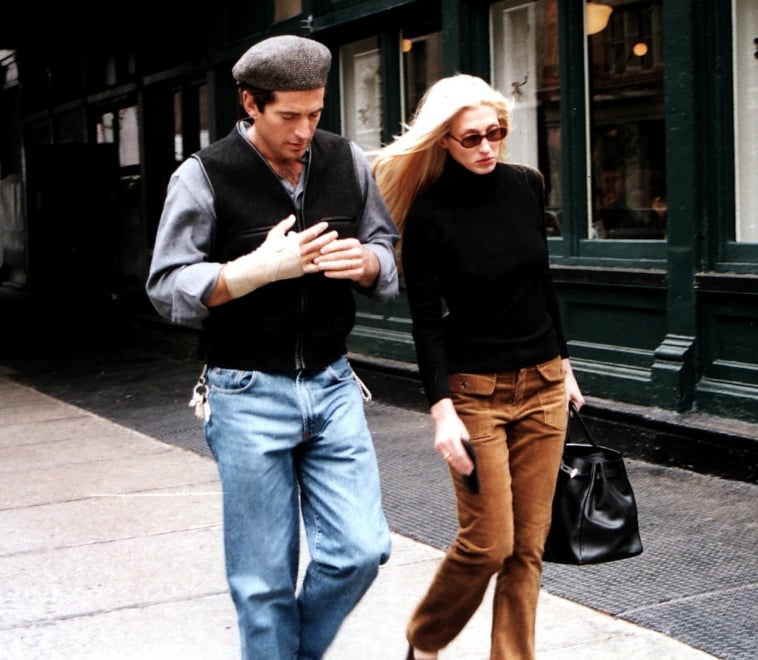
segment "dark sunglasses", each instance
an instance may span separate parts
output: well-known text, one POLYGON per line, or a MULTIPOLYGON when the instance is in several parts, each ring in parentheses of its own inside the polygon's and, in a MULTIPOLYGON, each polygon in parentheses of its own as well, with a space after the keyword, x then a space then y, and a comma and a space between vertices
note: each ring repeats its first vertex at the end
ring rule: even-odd
POLYGON ((506 137, 508 130, 504 127, 498 127, 490 130, 485 134, 474 134, 468 135, 461 139, 459 139, 450 134, 447 135, 457 142, 463 147, 467 149, 476 147, 480 145, 483 139, 487 139, 488 142, 497 142, 502 140, 506 137))

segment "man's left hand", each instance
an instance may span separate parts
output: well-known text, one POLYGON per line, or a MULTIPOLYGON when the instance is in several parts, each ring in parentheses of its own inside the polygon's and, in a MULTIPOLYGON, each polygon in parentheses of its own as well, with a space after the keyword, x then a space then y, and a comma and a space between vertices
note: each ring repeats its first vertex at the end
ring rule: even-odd
POLYGON ((312 261, 326 277, 336 279, 348 279, 356 282, 363 287, 369 287, 373 285, 379 273, 379 261, 372 251, 362 246, 358 239, 354 238, 337 239, 323 247, 319 256, 312 261))

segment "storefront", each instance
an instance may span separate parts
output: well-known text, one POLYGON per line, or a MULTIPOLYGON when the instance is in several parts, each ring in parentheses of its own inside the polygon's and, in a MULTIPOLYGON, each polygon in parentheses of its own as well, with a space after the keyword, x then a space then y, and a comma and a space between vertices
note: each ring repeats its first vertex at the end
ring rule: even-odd
MULTIPOLYGON (((750 424, 758 423, 758 170, 758 6, 754 0, 664 2, 660 0, 514 0, 484 1, 273 0, 258 3, 220 2, 198 14, 184 13, 184 39, 174 35, 159 56, 139 38, 122 44, 119 54, 83 56, 88 68, 106 72, 98 86, 59 98, 41 95, 23 114, 25 144, 69 140, 118 145, 122 206, 114 231, 119 240, 118 275, 143 279, 167 179, 174 167, 192 151, 227 133, 238 113, 230 66, 252 42, 274 33, 298 33, 324 41, 335 54, 322 126, 351 137, 370 154, 402 129, 426 87, 441 76, 461 71, 486 77, 512 101, 509 159, 537 166, 545 175, 549 207, 546 217, 552 261, 575 371, 599 416, 621 404, 637 407, 640 420, 654 410, 685 416, 703 414, 750 424)), ((362 305, 350 350, 375 361, 413 370, 414 354, 406 305, 402 296, 393 306, 362 305)), ((0 177, 15 175, 6 138, 0 177)), ((29 72, 24 94, 34 96, 34 75, 29 72)), ((56 81, 56 61, 46 61, 51 80, 56 81)), ((15 90, 6 78, 4 99, 15 90)), ((35 71, 27 54, 26 72, 35 71)), ((2 124, 13 114, 3 110, 2 124)))
MULTIPOLYGON (((749 0, 721 3, 641 1, 591 3, 505 0, 493 3, 444 2, 438 21, 412 13, 382 30, 381 14, 371 23, 376 33, 339 46, 341 130, 372 152, 411 114, 420 93, 438 76, 460 70, 486 77, 511 99, 513 129, 509 137, 509 158, 539 167, 546 176, 549 208, 546 220, 572 354, 584 388, 593 396, 678 411, 698 410, 758 422, 758 317, 756 275, 758 271, 758 184, 752 160, 758 142, 756 117, 758 9, 749 0)), ((412 348, 407 340, 407 318, 401 304, 385 313, 368 308, 354 339, 357 350, 400 360, 412 360, 412 348)))

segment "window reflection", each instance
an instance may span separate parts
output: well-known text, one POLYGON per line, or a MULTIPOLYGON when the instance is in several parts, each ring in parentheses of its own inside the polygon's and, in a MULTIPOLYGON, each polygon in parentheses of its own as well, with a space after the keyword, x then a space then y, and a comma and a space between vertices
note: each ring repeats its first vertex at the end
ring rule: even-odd
POLYGON ((98 119, 96 127, 96 143, 105 143, 116 144, 118 148, 120 167, 127 168, 140 165, 139 142, 138 106, 127 106, 119 109, 115 112, 105 112, 98 119))
POLYGON ((274 21, 277 22, 296 16, 302 12, 302 4, 301 0, 275 0, 274 5, 274 21))
POLYGON ((666 189, 661 0, 649 0, 615 5, 606 28, 588 38, 590 98, 590 145, 592 200, 592 215, 589 236, 593 238, 637 239, 663 239, 666 235, 666 189))
POLYGON ((340 51, 342 100, 342 118, 343 134, 353 140, 369 154, 380 149, 383 120, 382 111, 381 64, 378 38, 373 37, 343 46, 340 51))
POLYGON ((437 32, 425 34, 417 34, 410 30, 406 30, 403 34, 401 39, 402 53, 402 69, 404 93, 402 99, 404 121, 409 121, 426 89, 442 77, 442 41, 441 32, 437 32))
POLYGON ((203 84, 196 86, 189 86, 175 92, 173 96, 174 148, 174 159, 177 165, 193 153, 209 144, 209 139, 207 85, 203 84))
POLYGON ((734 88, 736 173, 736 225, 735 236, 737 241, 758 243, 758 169, 755 155, 758 150, 758 5, 754 0, 735 0, 733 7, 735 22, 734 70, 735 74, 734 88))
POLYGON ((137 105, 118 109, 119 141, 119 162, 122 167, 126 167, 140 164, 139 144, 138 109, 137 105))
POLYGON ((491 5, 490 22, 492 38, 492 83, 510 100, 510 128, 507 145, 508 161, 526 164, 539 169, 545 178, 546 194, 546 228, 549 236, 561 236, 562 194, 560 182, 561 137, 560 130, 560 95, 558 45, 558 11, 557 0, 542 0, 526 3, 521 0, 503 0, 491 5))

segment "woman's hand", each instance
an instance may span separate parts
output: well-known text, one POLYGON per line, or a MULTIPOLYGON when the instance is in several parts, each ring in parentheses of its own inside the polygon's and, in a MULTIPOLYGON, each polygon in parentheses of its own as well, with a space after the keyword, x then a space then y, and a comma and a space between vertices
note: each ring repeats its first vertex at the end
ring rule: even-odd
POLYGON ((436 452, 454 468, 459 474, 468 475, 473 471, 474 467, 460 440, 470 440, 469 433, 457 413, 450 398, 445 398, 438 401, 431 407, 430 411, 435 427, 434 447, 436 452))
POLYGON ((584 405, 585 401, 573 372, 569 359, 562 359, 562 363, 565 375, 565 386, 569 402, 573 402, 578 411, 584 405))

